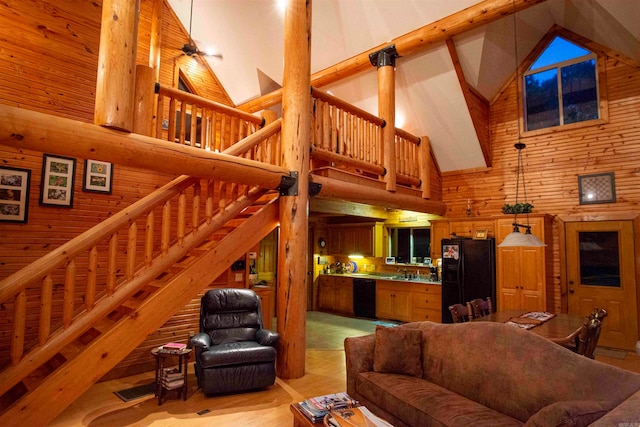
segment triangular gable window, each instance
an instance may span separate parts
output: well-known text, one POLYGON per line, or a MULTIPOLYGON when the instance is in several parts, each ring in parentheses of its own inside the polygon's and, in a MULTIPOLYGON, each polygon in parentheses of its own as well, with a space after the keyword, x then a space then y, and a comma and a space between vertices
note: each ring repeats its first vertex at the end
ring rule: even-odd
POLYGON ((581 47, 560 37, 556 36, 543 52, 538 57, 524 75, 525 122, 527 131, 563 125, 590 120, 599 119, 599 112, 598 91, 595 53, 581 47))

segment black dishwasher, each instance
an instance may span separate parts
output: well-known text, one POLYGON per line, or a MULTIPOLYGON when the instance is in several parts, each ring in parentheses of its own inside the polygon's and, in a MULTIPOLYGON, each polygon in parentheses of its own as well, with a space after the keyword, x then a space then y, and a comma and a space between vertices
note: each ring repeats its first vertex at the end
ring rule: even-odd
POLYGON ((359 317, 376 319, 376 281, 372 279, 356 278, 353 281, 353 290, 354 312, 354 316, 359 317))

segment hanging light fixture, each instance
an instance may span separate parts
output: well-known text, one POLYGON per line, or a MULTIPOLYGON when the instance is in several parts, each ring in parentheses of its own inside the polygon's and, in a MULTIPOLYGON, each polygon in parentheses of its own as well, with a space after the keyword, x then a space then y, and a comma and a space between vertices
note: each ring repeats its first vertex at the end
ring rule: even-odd
POLYGON ((516 190, 514 212, 513 231, 498 245, 499 247, 514 246, 526 246, 530 247, 543 246, 547 246, 539 238, 531 233, 531 228, 528 214, 529 210, 526 201, 526 189, 524 173, 524 167, 522 161, 522 150, 527 147, 524 143, 520 142, 521 133, 519 111, 520 107, 519 88, 519 71, 517 41, 517 30, 516 21, 515 2, 514 4, 514 35, 515 57, 515 73, 517 113, 516 115, 518 134, 517 133, 518 141, 514 146, 518 151, 516 190), (524 212, 518 212, 519 208, 519 188, 521 177, 522 181, 525 208, 524 212), (526 225, 518 223, 518 213, 524 213, 526 216, 526 225), (526 229, 525 233, 520 233, 520 228, 526 229))

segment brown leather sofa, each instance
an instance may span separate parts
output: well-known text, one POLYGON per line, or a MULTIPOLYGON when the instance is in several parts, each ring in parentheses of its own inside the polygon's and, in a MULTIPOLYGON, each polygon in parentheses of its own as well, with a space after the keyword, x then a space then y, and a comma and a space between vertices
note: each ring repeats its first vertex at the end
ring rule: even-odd
POLYGON ((601 363, 576 354, 531 332, 500 323, 485 322, 454 324, 440 324, 429 322, 413 322, 394 328, 378 328, 375 334, 345 339, 348 394, 375 413, 397 426, 545 426, 614 425, 640 425, 640 375, 601 363))

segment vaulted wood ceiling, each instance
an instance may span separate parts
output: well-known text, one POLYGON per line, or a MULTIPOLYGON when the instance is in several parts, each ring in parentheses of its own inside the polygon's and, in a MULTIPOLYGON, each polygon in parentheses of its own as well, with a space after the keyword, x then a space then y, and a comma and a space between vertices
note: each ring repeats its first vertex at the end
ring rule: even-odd
MULTIPOLYGON (((640 64, 640 4, 638 0, 547 0, 517 13, 515 17, 507 16, 454 37, 448 48, 445 41, 436 43, 425 50, 397 60, 396 108, 397 126, 419 136, 428 135, 441 172, 479 168, 486 167, 479 140, 463 95, 462 86, 455 68, 451 47, 458 58, 465 82, 490 103, 514 72, 517 65, 555 24, 609 48, 640 64)), ((215 47, 222 53, 223 59, 208 57, 208 62, 236 105, 255 99, 282 84, 284 12, 278 8, 278 0, 167 0, 200 48, 215 47)), ((312 23, 312 74, 408 33, 479 3, 491 3, 472 0, 317 0, 313 2, 312 23)), ((356 75, 324 87, 333 94, 372 113, 377 113, 377 74, 374 66, 356 75)))

